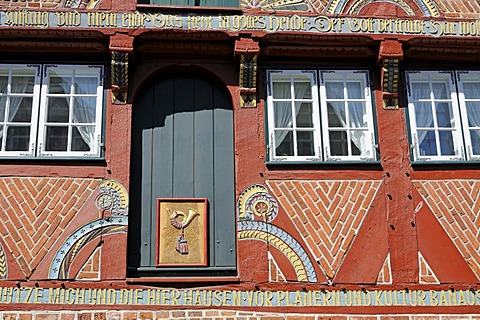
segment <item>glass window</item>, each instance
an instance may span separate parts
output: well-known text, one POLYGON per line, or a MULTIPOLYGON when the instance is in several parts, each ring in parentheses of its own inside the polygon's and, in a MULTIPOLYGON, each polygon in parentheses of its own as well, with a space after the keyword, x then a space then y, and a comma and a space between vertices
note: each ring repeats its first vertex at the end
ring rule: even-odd
POLYGON ((406 73, 408 84, 408 103, 413 154, 414 160, 421 161, 444 160, 478 160, 480 156, 480 120, 478 116, 480 97, 480 72, 468 72, 410 71, 406 73))
POLYGON ((368 73, 364 71, 354 71, 324 70, 319 72, 314 70, 303 71, 297 70, 270 70, 267 75, 269 88, 268 101, 269 155, 270 161, 317 161, 356 160, 375 160, 374 143, 373 114, 368 83, 368 73), (320 80, 319 85, 317 79, 320 74, 320 80))
POLYGON ((72 156, 76 157, 93 156, 100 156, 101 126, 102 122, 103 86, 102 82, 103 66, 68 66, 36 65, 32 66, 8 65, 0 65, 0 139, 1 145, 0 156, 32 156, 36 157, 49 156, 72 156))

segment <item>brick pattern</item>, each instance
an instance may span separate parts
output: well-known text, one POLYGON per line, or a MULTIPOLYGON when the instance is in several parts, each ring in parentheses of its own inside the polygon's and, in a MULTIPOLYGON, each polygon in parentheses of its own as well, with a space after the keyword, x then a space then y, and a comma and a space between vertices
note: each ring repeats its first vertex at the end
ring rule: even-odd
POLYGON ((188 320, 223 320, 227 319, 232 320, 479 320, 480 314, 471 314, 453 315, 449 314, 407 315, 386 314, 358 315, 353 314, 347 315, 320 314, 284 313, 254 312, 222 310, 216 310, 181 310, 159 311, 78 311, 63 311, 59 312, 47 311, 26 312, 28 311, 0 312, 0 319, 3 320, 158 320, 165 319, 188 320))
POLYGON ((446 232, 472 269, 476 275, 480 278, 480 240, 477 236, 480 231, 480 219, 477 218, 480 211, 480 181, 474 180, 433 180, 431 181, 413 181, 415 186, 446 232))
POLYGON ((440 283, 438 279, 435 274, 426 261, 423 256, 420 252, 418 252, 419 256, 419 281, 420 283, 431 284, 438 284, 440 283))
POLYGON ((437 0, 435 2, 439 11, 443 16, 451 18, 466 18, 477 19, 479 15, 480 11, 480 4, 478 1, 464 0, 443 0, 441 1, 437 0))
POLYGON ((328 1, 320 0, 311 0, 313 1, 309 1, 310 5, 311 5, 314 12, 323 13, 326 9, 326 8, 328 1))
POLYGON ((100 280, 101 260, 101 247, 99 247, 95 249, 95 250, 79 271, 76 277, 76 280, 100 280))
POLYGON ((364 180, 346 181, 331 180, 327 181, 309 180, 296 181, 286 180, 273 180, 267 182, 274 195, 282 206, 319 264, 328 278, 333 278, 356 235, 382 181, 368 181, 364 180))
POLYGON ((99 183, 100 180, 76 178, 36 178, 5 177, 0 179, 0 234, 8 248, 26 276, 30 275, 55 242, 51 239, 58 239, 99 183))
POLYGON ((388 254, 381 269, 377 278, 377 284, 391 284, 392 282, 392 278, 390 260, 390 254, 388 254))
POLYGON ((62 1, 63 0, 0 0, 0 8, 17 8, 46 9, 59 8, 62 1))
POLYGON ((271 253, 269 251, 268 255, 269 269, 269 281, 272 282, 286 282, 286 279, 278 265, 271 253))

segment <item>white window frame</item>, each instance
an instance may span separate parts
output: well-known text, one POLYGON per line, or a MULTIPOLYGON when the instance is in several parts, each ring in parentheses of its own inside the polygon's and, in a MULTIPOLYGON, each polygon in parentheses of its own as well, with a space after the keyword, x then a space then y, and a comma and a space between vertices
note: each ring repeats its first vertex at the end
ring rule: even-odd
POLYGON ((409 122, 412 144, 411 144, 413 159, 415 161, 471 161, 480 160, 480 155, 472 155, 472 144, 470 138, 468 119, 466 108, 466 102, 471 101, 480 101, 480 99, 466 99, 463 91, 463 82, 469 74, 477 78, 480 86, 480 73, 471 71, 422 71, 414 70, 406 72, 406 84, 407 90, 409 122), (421 155, 419 131, 434 131, 435 135, 437 155, 421 155), (415 111, 416 103, 431 103, 432 111, 433 127, 419 127, 415 111), (452 115, 451 122, 451 127, 442 127, 438 125, 437 117, 434 111, 437 103, 450 103, 452 115), (451 131, 454 150, 454 155, 441 155, 440 138, 439 133, 443 131, 451 131), (420 82, 428 83, 431 96, 427 99, 416 99, 413 95, 413 85, 420 82), (450 95, 448 99, 435 99, 432 84, 436 82, 443 82, 449 85, 447 87, 450 91, 450 95))
POLYGON ((267 102, 269 107, 268 118, 270 161, 305 161, 320 160, 319 149, 320 128, 318 110, 318 95, 317 76, 315 71, 309 70, 270 70, 266 73, 269 80, 268 90, 269 92, 267 102), (275 102, 289 102, 292 109, 292 119, 291 128, 275 128, 274 109, 275 102), (276 140, 275 131, 289 131, 293 132, 294 148, 294 155, 290 156, 276 154, 276 140), (305 128, 297 127, 295 113, 295 103, 304 102, 312 104, 312 121, 313 127, 305 128), (313 138, 314 142, 313 151, 313 155, 303 156, 298 156, 298 142, 296 132, 309 131, 313 132, 313 138), (310 82, 311 88, 311 99, 299 99, 294 96, 294 82, 299 79, 310 82), (290 82, 291 97, 287 99, 274 99, 273 94, 273 82, 290 82))
POLYGON ((6 135, 5 131, 2 132, 3 136, 3 145, 0 146, 0 157, 22 157, 45 158, 83 158, 88 157, 97 158, 101 156, 104 105, 103 98, 103 66, 99 65, 10 65, 0 65, 0 67, 9 68, 12 70, 22 68, 37 68, 34 87, 31 124, 30 138, 28 151, 5 151, 6 135), (94 98, 96 106, 95 111, 95 120, 91 123, 84 123, 85 126, 89 126, 93 128, 94 142, 90 151, 72 151, 71 148, 72 127, 83 124, 73 121, 72 108, 74 98, 94 98), (48 92, 49 70, 57 69, 71 70, 72 75, 81 70, 95 70, 90 77, 97 77, 97 85, 94 94, 79 94, 74 92, 75 85, 71 83, 70 92, 66 94, 53 94, 48 92), (46 126, 61 126, 68 127, 67 151, 45 151, 46 126), (48 97, 64 98, 68 100, 69 110, 69 118, 68 122, 48 123, 47 119, 48 97))
POLYGON ((480 126, 470 126, 468 116, 466 103, 473 102, 480 103, 480 97, 476 99, 465 98, 464 89, 464 82, 475 82, 480 88, 480 71, 457 71, 457 79, 459 95, 460 110, 460 114, 462 119, 462 126, 466 149, 466 160, 471 161, 480 161, 480 154, 473 154, 473 148, 471 139, 470 130, 480 130, 480 126))
POLYGON ((10 65, 0 64, 0 68, 4 69, 8 69, 8 77, 7 92, 0 92, 0 99, 6 99, 5 103, 4 118, 0 120, 0 125, 3 125, 3 129, 1 132, 0 156, 34 156, 36 145, 36 136, 38 120, 38 113, 40 94, 40 83, 41 65, 10 65), (30 133, 29 146, 28 150, 16 151, 6 151, 7 135, 7 128, 10 126, 30 126, 30 133), (11 99, 16 97, 25 97, 32 98, 31 121, 29 122, 13 122, 8 120, 11 99), (22 70, 31 70, 35 75, 33 91, 32 93, 11 93, 12 75, 13 71, 22 70))
POLYGON ((324 154, 327 161, 371 161, 375 160, 375 141, 373 108, 371 99, 368 72, 364 70, 355 71, 349 70, 327 70, 325 71, 320 71, 320 90, 322 119, 324 154), (347 144, 348 151, 348 155, 332 155, 332 151, 329 147, 330 141, 330 132, 342 131, 347 133, 348 141, 352 141, 350 135, 357 131, 365 131, 365 139, 371 143, 365 143, 367 153, 363 155, 352 155, 351 142, 347 144), (342 102, 345 106, 345 111, 346 119, 344 127, 328 127, 328 102, 342 102), (358 128, 351 124, 349 108, 349 103, 365 103, 365 112, 363 122, 364 127, 358 128), (343 98, 336 99, 327 97, 326 83, 329 81, 343 83, 343 98), (347 89, 347 82, 354 82, 359 82, 363 88, 363 96, 360 98, 350 98, 347 89))
MULTIPOLYGON (((309 162, 332 161, 376 161, 375 139, 373 106, 371 99, 371 91, 369 82, 368 71, 364 70, 267 70, 267 115, 268 137, 268 158, 270 162, 309 162), (350 99, 345 95, 346 98, 342 100, 347 106, 349 101, 360 102, 365 103, 366 114, 364 115, 366 126, 361 129, 366 132, 366 136, 372 142, 368 144, 368 155, 352 155, 350 149, 349 155, 343 156, 332 156, 329 147, 329 136, 328 119, 327 104, 325 82, 329 80, 332 76, 340 77, 344 83, 349 77, 361 82, 363 87, 363 97, 360 99, 350 99), (295 154, 291 156, 277 155, 276 152, 275 131, 279 129, 275 127, 274 108, 276 101, 290 101, 292 106, 292 115, 293 111, 294 103, 304 101, 293 98, 293 79, 301 75, 309 78, 311 82, 312 94, 312 98, 304 102, 311 102, 313 107, 312 111, 313 131, 313 144, 314 155, 310 156, 298 156, 296 138, 294 144, 295 154), (276 81, 290 81, 292 99, 274 99, 273 94, 273 83, 276 81)), ((294 122, 289 130, 295 132, 303 130, 295 126, 295 119, 293 119, 294 122)), ((356 128, 344 128, 348 134, 356 128)))

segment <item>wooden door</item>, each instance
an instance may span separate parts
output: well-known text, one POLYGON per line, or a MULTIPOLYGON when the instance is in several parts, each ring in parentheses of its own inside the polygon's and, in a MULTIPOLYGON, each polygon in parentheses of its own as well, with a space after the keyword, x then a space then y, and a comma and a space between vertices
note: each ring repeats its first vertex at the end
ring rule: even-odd
MULTIPOLYGON (((235 211, 233 115, 230 96, 226 89, 221 87, 204 76, 178 73, 172 77, 160 78, 143 92, 135 104, 133 111, 131 169, 131 207, 129 217, 129 265, 134 273, 140 274, 154 272, 175 272, 174 268, 155 268, 156 232, 156 198, 207 198, 209 210, 208 232, 208 267, 202 268, 205 272, 222 271, 234 271, 236 263, 235 232, 235 211)), ((183 272, 201 272, 196 268, 182 268, 183 272)))

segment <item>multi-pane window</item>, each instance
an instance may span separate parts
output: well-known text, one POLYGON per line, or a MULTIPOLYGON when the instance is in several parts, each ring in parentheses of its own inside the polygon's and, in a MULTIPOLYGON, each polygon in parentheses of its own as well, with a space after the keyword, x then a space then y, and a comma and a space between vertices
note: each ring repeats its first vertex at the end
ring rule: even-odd
POLYGON ((38 157, 96 157, 100 156, 103 94, 103 66, 55 65, 0 65, 0 156, 6 157, 13 156, 38 157))
POLYGON ((340 160, 351 161, 375 160, 373 115, 367 71, 324 70, 320 71, 310 70, 271 70, 267 72, 268 82, 268 95, 269 161, 335 161, 340 160))
POLYGON ((410 71, 406 73, 407 82, 408 104, 412 144, 413 159, 417 161, 448 160, 480 160, 480 72, 472 71, 455 72, 451 71, 446 72, 432 71, 410 71))

